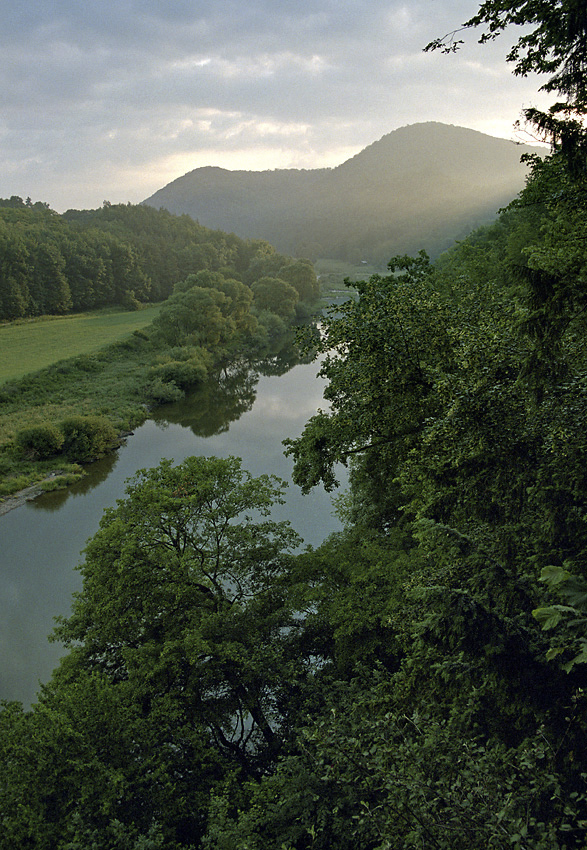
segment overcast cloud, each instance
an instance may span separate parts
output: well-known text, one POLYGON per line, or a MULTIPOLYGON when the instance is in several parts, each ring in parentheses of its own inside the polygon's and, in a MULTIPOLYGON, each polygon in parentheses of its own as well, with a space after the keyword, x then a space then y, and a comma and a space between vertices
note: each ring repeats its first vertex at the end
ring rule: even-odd
POLYGON ((136 203, 193 168, 209 164, 235 169, 308 168, 336 165, 401 125, 433 120, 473 128, 492 135, 514 138, 513 126, 523 107, 546 102, 538 93, 539 79, 515 79, 504 58, 515 33, 508 33, 489 46, 478 46, 473 32, 466 33, 467 45, 457 55, 424 54, 421 49, 432 39, 456 28, 476 11, 479 3, 468 0, 287 0, 101 0, 38 0, 17 4, 12 0, 0 0, 0 198, 15 195, 46 201, 56 210, 99 207, 103 201, 136 203))

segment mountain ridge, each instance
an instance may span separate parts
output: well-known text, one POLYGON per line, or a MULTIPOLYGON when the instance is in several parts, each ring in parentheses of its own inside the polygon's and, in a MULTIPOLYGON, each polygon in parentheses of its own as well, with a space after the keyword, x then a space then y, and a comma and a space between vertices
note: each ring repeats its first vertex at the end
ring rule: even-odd
POLYGON ((352 261, 363 259, 384 263, 394 253, 411 253, 423 247, 434 256, 475 227, 487 222, 523 188, 526 171, 520 160, 522 153, 541 153, 542 149, 501 139, 466 128, 434 122, 421 122, 393 130, 336 167, 314 169, 230 170, 215 166, 200 167, 180 176, 141 203, 179 214, 186 213, 208 227, 235 233, 243 238, 264 238, 279 250, 299 256, 329 256, 352 261))

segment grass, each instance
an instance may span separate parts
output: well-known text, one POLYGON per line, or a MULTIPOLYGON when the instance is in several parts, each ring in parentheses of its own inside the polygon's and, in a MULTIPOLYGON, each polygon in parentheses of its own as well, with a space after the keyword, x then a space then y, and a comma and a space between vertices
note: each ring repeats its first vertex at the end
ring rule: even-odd
POLYGON ((388 273, 387 269, 364 263, 354 264, 339 260, 322 258, 315 262, 315 271, 319 277, 321 288, 321 295, 325 298, 351 292, 344 284, 344 279, 347 278, 351 281, 367 280, 372 275, 376 273, 383 275, 388 273))
MULTIPOLYGON (((0 501, 27 486, 40 483, 51 474, 58 475, 43 486, 60 487, 84 473, 73 458, 60 454, 42 461, 19 448, 17 436, 22 431, 38 425, 52 425, 59 429, 64 421, 71 416, 99 417, 110 423, 119 435, 129 431, 145 420, 153 400, 148 390, 153 376, 153 367, 169 359, 174 348, 168 349, 153 341, 148 326, 159 308, 155 306, 136 313, 106 311, 69 317, 14 323, 0 328, 0 501)), ((209 352, 216 357, 226 357, 226 351, 209 352)))
MULTIPOLYGON (((126 334, 126 339, 106 347, 95 353, 83 354, 68 360, 61 360, 19 379, 4 383, 0 388, 0 499, 41 480, 56 469, 75 474, 76 470, 60 456, 44 461, 29 460, 14 446, 14 439, 19 430, 33 426, 51 423, 57 426, 65 419, 73 415, 99 416, 108 419, 119 433, 132 429, 145 419, 144 386, 155 355, 145 339, 126 334)), ((53 486, 63 486, 67 481, 62 478, 53 486)))
POLYGON ((20 429, 50 423, 57 425, 71 415, 101 416, 110 421, 119 433, 131 429, 145 418, 144 389, 155 355, 146 335, 133 333, 148 326, 159 311, 160 304, 136 312, 105 310, 65 317, 48 317, 0 325, 0 499, 42 480, 58 468, 64 473, 44 486, 59 487, 80 476, 81 468, 60 456, 46 461, 30 460, 15 448, 14 439, 20 429))
POLYGON ((160 304, 134 312, 109 309, 61 317, 43 317, 0 325, 0 384, 10 380, 17 380, 30 373, 36 372, 57 362, 84 354, 94 354, 107 346, 123 340, 135 331, 146 327, 159 312, 160 304))

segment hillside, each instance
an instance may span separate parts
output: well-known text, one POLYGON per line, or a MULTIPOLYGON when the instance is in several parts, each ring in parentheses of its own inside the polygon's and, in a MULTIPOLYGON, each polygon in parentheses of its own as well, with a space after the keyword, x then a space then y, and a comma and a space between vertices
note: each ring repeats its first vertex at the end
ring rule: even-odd
POLYGON ((416 251, 423 247, 434 256, 477 226, 488 221, 523 188, 526 169, 520 162, 521 154, 540 150, 463 128, 431 122, 407 126, 388 134, 336 168, 311 170, 233 171, 215 167, 197 168, 167 185, 142 203, 177 214, 187 213, 202 224, 249 238, 265 238, 281 251, 304 256, 329 256, 351 261, 385 262, 392 254, 416 251))

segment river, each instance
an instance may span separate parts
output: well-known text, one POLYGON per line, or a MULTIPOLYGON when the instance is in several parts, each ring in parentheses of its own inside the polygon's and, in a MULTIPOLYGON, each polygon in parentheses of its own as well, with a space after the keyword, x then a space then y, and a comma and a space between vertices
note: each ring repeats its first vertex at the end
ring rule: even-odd
MULTIPOLYGON (((306 420, 322 406, 323 380, 317 377, 318 364, 298 364, 289 369, 290 363, 283 355, 261 365, 261 372, 242 367, 176 404, 163 406, 135 432, 117 452, 87 467, 88 476, 69 489, 45 495, 0 517, 0 699, 17 699, 27 705, 34 701, 40 682, 46 682, 64 649, 58 644, 48 643, 47 636, 52 631, 54 616, 69 614, 72 593, 81 588, 81 576, 75 568, 80 562, 86 541, 95 533, 103 510, 124 496, 125 482, 139 469, 155 466, 164 457, 180 462, 190 455, 220 456, 237 455, 253 476, 271 472, 291 482, 291 460, 283 456, 282 439, 299 435, 306 420)), ((286 492, 286 505, 275 507, 274 519, 289 519, 307 545, 317 545, 341 526, 334 514, 330 495, 319 487, 306 497, 291 483, 286 492)))

